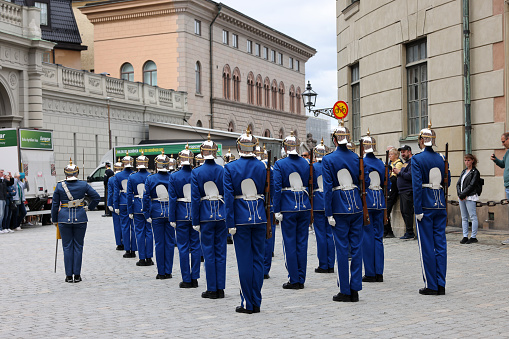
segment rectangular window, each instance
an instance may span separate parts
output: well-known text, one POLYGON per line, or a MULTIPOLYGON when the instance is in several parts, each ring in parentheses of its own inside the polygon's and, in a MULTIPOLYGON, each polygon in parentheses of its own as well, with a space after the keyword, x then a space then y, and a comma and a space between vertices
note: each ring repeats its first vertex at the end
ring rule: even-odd
POLYGON ((268 60, 268 49, 269 48, 265 47, 263 49, 263 58, 266 60, 268 60))
POLYGON ((351 67, 351 80, 352 102, 352 140, 356 141, 360 139, 361 135, 360 102, 360 88, 359 67, 359 63, 351 67))
POLYGON ((232 45, 234 48, 238 48, 238 35, 236 34, 232 34, 232 45))
POLYGON ((278 53, 278 63, 279 65, 283 65, 283 55, 282 53, 278 53))
POLYGON ((252 54, 252 41, 248 40, 247 41, 247 53, 252 54))
POLYGON ((42 61, 47 63, 51 63, 51 52, 49 51, 45 51, 44 53, 43 51, 42 57, 42 61))
POLYGON ((293 69, 294 65, 294 64, 293 60, 294 61, 292 57, 290 57, 289 60, 289 68, 292 69, 293 69))
POLYGON ((411 43, 406 46, 406 59, 407 81, 407 108, 408 134, 417 134, 421 129, 426 127, 428 122, 427 78, 427 44, 426 40, 419 40, 419 41, 411 43))
POLYGON ((295 60, 295 69, 296 71, 300 71, 300 64, 299 60, 295 60))
POLYGON ((36 7, 41 9, 40 18, 40 24, 43 25, 47 26, 48 24, 48 4, 46 3, 40 2, 36 2, 34 3, 35 7, 36 7))
POLYGON ((256 43, 255 46, 255 56, 260 57, 260 44, 256 43))
POLYGON ((276 53, 274 50, 271 50, 271 57, 270 61, 275 63, 276 53))
POLYGON ((225 30, 223 30, 223 44, 228 45, 229 43, 229 32, 225 30))
POLYGON ((195 26, 194 24, 195 29, 195 33, 196 35, 200 35, 201 37, 201 21, 197 20, 195 20, 195 26))

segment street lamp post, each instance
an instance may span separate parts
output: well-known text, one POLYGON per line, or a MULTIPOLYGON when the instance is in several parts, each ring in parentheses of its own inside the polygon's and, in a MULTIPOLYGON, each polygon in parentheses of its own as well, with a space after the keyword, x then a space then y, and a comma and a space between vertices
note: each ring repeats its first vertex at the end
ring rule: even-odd
POLYGON ((108 126, 109 144, 109 148, 111 151, 112 147, 112 141, 111 126, 110 109, 110 100, 113 98, 109 97, 108 97, 106 98, 107 102, 107 106, 108 122, 108 126))
POLYGON ((312 109, 315 107, 317 94, 316 92, 312 90, 312 86, 311 85, 309 80, 306 89, 302 94, 303 101, 304 103, 304 107, 308 109, 308 112, 313 113, 316 118, 319 114, 323 114, 333 118, 335 118, 333 111, 333 108, 316 109, 312 109))

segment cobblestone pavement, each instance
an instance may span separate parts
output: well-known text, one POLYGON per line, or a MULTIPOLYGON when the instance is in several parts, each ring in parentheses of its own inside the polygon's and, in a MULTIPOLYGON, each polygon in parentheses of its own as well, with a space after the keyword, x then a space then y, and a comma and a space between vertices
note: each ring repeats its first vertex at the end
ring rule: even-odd
MULTIPOLYGON (((276 232, 276 251, 270 278, 263 283, 261 313, 250 315, 236 313, 234 309, 240 303, 234 246, 228 245, 226 298, 217 300, 202 299, 200 295, 205 289, 205 275, 203 270, 199 289, 179 289, 178 284, 181 280, 176 249, 173 279, 156 280, 156 267, 135 267, 136 259, 123 259, 121 251, 115 251, 111 218, 101 218, 102 211, 89 212, 90 220, 85 240, 82 284, 69 284, 64 282, 63 253, 59 242, 57 274, 53 273, 55 246, 55 228, 51 226, 28 227, 13 234, 0 234, 1 273, 0 278, 0 338, 38 338, 167 337, 185 338, 198 335, 207 338, 233 337, 286 338, 345 337, 412 338, 507 337, 509 262, 509 246, 483 244, 483 230, 478 235, 480 244, 460 245, 461 234, 449 233, 448 251, 447 294, 443 296, 420 296, 417 290, 423 286, 417 242, 386 238, 384 283, 363 284, 359 303, 340 303, 332 301, 332 296, 338 292, 335 274, 316 274, 313 269, 317 266, 315 237, 310 235, 308 258, 308 278, 304 290, 284 290, 280 287, 287 279, 283 260, 280 231, 276 232)), ((490 235, 497 238, 498 244, 508 236, 490 235)))

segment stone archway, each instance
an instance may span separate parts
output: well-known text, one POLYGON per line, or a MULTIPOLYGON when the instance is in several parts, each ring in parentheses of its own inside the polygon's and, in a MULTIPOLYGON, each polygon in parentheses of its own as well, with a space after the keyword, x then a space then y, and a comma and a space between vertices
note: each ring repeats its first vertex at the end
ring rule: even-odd
POLYGON ((9 116, 13 114, 12 109, 12 105, 11 94, 2 78, 0 78, 0 116, 9 116))

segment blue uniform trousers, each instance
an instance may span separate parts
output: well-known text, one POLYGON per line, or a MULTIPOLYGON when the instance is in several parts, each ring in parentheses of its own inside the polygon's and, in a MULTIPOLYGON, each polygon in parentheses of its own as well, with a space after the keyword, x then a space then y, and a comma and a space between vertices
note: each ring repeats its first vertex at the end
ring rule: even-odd
POLYGON ((62 244, 64 256, 64 261, 66 276, 79 275, 81 274, 82 258, 83 249, 85 233, 86 233, 87 223, 76 223, 75 224, 59 223, 58 225, 62 240, 62 244))
POLYGON ((260 307, 261 301, 261 291, 263 283, 263 273, 264 269, 263 264, 265 248, 266 224, 243 225, 238 226, 235 235, 233 236, 238 268, 241 291, 240 290, 241 302, 241 306, 248 310, 253 310, 253 306, 260 307))
POLYGON ((145 259, 153 257, 153 248, 154 244, 153 239, 152 225, 146 221, 144 214, 135 213, 134 216, 133 222, 135 230, 139 255, 139 259, 145 259))
POLYGON ((285 257, 285 264, 288 272, 289 282, 292 283, 299 283, 304 284, 306 277, 307 254, 309 231, 310 215, 310 211, 301 211, 299 212, 283 212, 283 219, 281 223, 281 227, 283 240, 283 249, 285 257))
POLYGON ((120 222, 120 216, 117 214, 113 212, 112 213, 113 225, 114 229, 114 233, 116 245, 118 246, 123 244, 122 237, 122 230, 120 222))
POLYGON ((363 227, 362 249, 365 275, 370 277, 374 277, 378 274, 383 274, 384 264, 384 259, 383 236, 384 228, 383 224, 384 212, 383 210, 369 210, 370 225, 363 227))
POLYGON ((122 238, 124 245, 125 251, 137 251, 136 237, 133 223, 132 219, 129 218, 127 209, 127 205, 120 205, 119 208, 120 214, 119 212, 120 221, 122 232, 122 238))
POLYGON ((173 227, 171 227, 168 218, 156 218, 152 220, 152 225, 155 243, 156 262, 157 266, 158 274, 161 275, 171 274, 173 265, 175 241, 175 231, 173 227))
POLYGON ((272 260, 272 255, 274 251, 275 247, 275 237, 276 227, 273 216, 273 213, 271 213, 271 221, 272 237, 268 239, 265 239, 264 263, 264 275, 270 274, 269 273, 271 268, 272 260))
POLYGON ((362 248, 361 250, 362 238, 363 216, 361 212, 354 214, 335 214, 334 217, 336 224, 332 229, 335 243, 338 266, 338 284, 342 294, 350 295, 352 289, 359 292, 362 288, 362 248), (350 245, 351 259, 350 266, 348 255, 350 245))
POLYGON ((334 268, 335 260, 335 254, 334 241, 331 227, 326 217, 324 211, 314 211, 314 225, 315 235, 317 243, 317 255, 319 262, 319 268, 326 270, 334 268))
POLYGON ((191 283, 191 280, 199 279, 200 275, 201 254, 200 245, 199 233, 193 229, 191 221, 176 221, 176 239, 179 252, 180 268, 183 282, 191 283))
POLYGON ((213 292, 225 288, 226 272, 226 253, 227 251, 226 236, 227 229, 224 220, 219 221, 201 222, 201 240, 202 250, 205 261, 205 266, 207 285, 207 290, 213 292))
POLYGON ((418 240, 421 257, 421 263, 423 276, 425 287, 434 290, 438 290, 438 285, 445 287, 446 280, 447 258, 447 247, 445 231, 447 214, 445 209, 423 209, 424 216, 420 222, 416 220, 418 236, 418 240))

